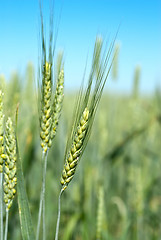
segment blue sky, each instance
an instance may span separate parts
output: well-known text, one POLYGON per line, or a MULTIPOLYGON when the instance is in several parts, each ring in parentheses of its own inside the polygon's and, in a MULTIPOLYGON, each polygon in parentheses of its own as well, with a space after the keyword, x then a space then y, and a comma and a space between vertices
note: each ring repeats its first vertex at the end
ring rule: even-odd
MULTIPOLYGON (((121 27, 117 39, 121 46, 119 60, 119 78, 117 82, 114 82, 110 79, 107 85, 108 90, 119 92, 128 92, 131 90, 135 65, 140 64, 142 69, 140 90, 145 93, 153 91, 157 86, 161 86, 161 0, 55 0, 55 22, 57 22, 62 7, 62 11, 57 44, 57 50, 64 49, 65 67, 65 74, 66 88, 80 87, 81 81, 88 52, 91 56, 96 35, 101 34, 106 40, 109 36, 114 36, 121 21, 121 27)), ((13 71, 17 70, 23 75, 27 64, 30 60, 37 68, 38 50, 39 16, 39 7, 38 0, 0 0, 0 74, 4 74, 8 78, 13 71)), ((46 21, 48 20, 49 10, 49 0, 44 0, 44 13, 46 21)), ((90 56, 87 64, 90 66, 90 56)))

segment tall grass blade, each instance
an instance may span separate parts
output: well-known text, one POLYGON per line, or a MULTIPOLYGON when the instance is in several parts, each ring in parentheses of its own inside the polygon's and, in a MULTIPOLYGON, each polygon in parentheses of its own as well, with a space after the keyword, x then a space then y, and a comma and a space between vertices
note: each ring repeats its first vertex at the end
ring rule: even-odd
MULTIPOLYGON (((30 210, 29 208, 28 199, 25 186, 25 182, 23 173, 22 168, 22 163, 19 154, 18 144, 17 137, 17 131, 16 132, 16 145, 17 163, 17 185, 18 203, 19 213, 21 229, 21 232, 23 240, 35 240, 34 232, 33 227, 30 210)), ((17 109, 16 118, 16 127, 17 125, 17 117, 18 111, 17 109)), ((15 128, 17 129, 17 127, 15 128)))

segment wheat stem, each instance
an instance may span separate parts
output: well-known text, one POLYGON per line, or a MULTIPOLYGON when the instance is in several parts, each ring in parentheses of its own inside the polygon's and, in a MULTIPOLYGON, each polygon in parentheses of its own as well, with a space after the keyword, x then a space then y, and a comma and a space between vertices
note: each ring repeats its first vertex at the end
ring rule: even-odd
POLYGON ((46 229, 45 231, 46 227, 45 216, 45 197, 43 200, 43 217, 42 215, 43 219, 43 240, 47 239, 46 238, 46 229))
POLYGON ((45 231, 46 227, 45 224, 46 226, 45 221, 45 195, 46 179, 46 175, 47 165, 47 161, 48 151, 44 153, 45 157, 44 155, 44 161, 43 174, 43 178, 42 189, 42 193, 43 209, 43 240, 45 240, 45 231))
POLYGON ((9 210, 10 209, 6 208, 6 218, 5 229, 5 233, 4 240, 7 240, 8 230, 8 220, 9 210))
POLYGON ((47 152, 43 152, 42 158, 43 166, 43 170, 42 187, 40 197, 39 211, 38 218, 37 230, 36 239, 37 240, 39 239, 40 227, 41 222, 42 210, 43 212, 43 240, 45 240, 45 191, 46 177, 47 161, 48 150, 47 152))
POLYGON ((37 229, 36 240, 40 239, 39 238, 40 226, 41 220, 42 206, 42 200, 41 202, 42 196, 42 190, 41 193, 40 198, 39 211, 38 218, 37 229))
POLYGON ((58 240, 59 229, 60 221, 61 205, 61 196, 64 190, 65 189, 61 189, 58 200, 58 212, 57 223, 56 227, 55 240, 58 240))
POLYGON ((0 173, 0 240, 3 240, 3 187, 2 189, 3 183, 3 173, 0 173))

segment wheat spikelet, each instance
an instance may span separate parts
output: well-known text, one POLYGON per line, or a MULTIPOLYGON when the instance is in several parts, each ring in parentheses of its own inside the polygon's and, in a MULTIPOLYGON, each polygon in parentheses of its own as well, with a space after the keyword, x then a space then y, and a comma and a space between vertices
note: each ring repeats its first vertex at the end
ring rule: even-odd
POLYGON ((51 107, 52 103, 52 90, 53 85, 52 72, 52 58, 51 54, 52 48, 52 33, 51 31, 51 36, 49 44, 49 53, 50 57, 48 61, 47 60, 46 41, 44 33, 43 12, 42 14, 41 3, 40 1, 40 8, 41 28, 41 32, 40 30, 41 36, 41 62, 39 68, 38 86, 39 88, 39 112, 40 128, 40 132, 41 146, 45 154, 50 147, 51 145, 51 117, 52 111, 51 107))
POLYGON ((51 139, 53 139, 55 137, 58 124, 61 113, 62 106, 63 102, 64 94, 64 72, 63 68, 60 72, 58 77, 56 90, 54 99, 53 104, 53 109, 52 120, 52 124, 51 139))
POLYGON ((6 123, 5 140, 5 148, 6 154, 5 158, 4 175, 4 200, 7 209, 10 209, 11 206, 13 201, 14 196, 16 192, 16 191, 15 187, 17 182, 16 173, 16 143, 14 130, 12 122, 10 118, 9 117, 6 123))
POLYGON ((78 163, 80 155, 82 150, 83 144, 86 134, 88 126, 89 111, 86 107, 85 109, 80 120, 80 122, 77 128, 77 130, 75 134, 71 149, 69 151, 66 158, 63 171, 62 173, 61 182, 63 189, 65 190, 67 186, 70 182, 72 179, 74 175, 76 167, 78 163))
POLYGON ((63 192, 67 187, 69 183, 72 179, 75 173, 76 167, 84 151, 89 138, 92 126, 98 105, 99 101, 100 101, 104 86, 108 76, 111 65, 106 73, 106 70, 111 52, 112 51, 114 42, 111 46, 107 54, 102 56, 101 57, 102 43, 103 45, 102 38, 98 37, 95 43, 92 66, 91 71, 89 78, 87 87, 84 94, 83 90, 83 86, 81 87, 74 113, 74 121, 72 125, 72 129, 70 134, 68 138, 65 155, 64 167, 60 181, 62 186, 63 192), (92 84, 93 85, 93 92, 92 89, 92 84))
POLYGON ((46 152, 51 146, 53 138, 55 137, 58 124, 61 113, 64 95, 64 70, 62 69, 59 74, 58 78, 57 83, 54 99, 52 99, 53 90, 52 89, 52 64, 46 62, 44 66, 43 79, 42 89, 41 106, 40 126, 41 128, 40 136, 41 140, 41 148, 42 146, 44 152, 46 152))
POLYGON ((56 229, 55 240, 58 240, 59 227, 60 221, 60 214, 61 210, 60 205, 61 196, 64 191, 68 185, 71 181, 74 175, 79 161, 86 147, 90 134, 97 108, 101 98, 103 90, 111 68, 113 60, 112 61, 108 68, 107 68, 113 48, 115 39, 111 44, 109 49, 107 53, 105 52, 101 55, 102 45, 103 45, 102 38, 98 37, 96 40, 94 49, 92 65, 90 74, 88 79, 88 83, 84 92, 83 87, 83 82, 80 89, 74 111, 74 114, 71 131, 69 133, 66 148, 64 160, 64 166, 60 182, 62 186, 59 196, 58 201, 58 213, 56 229))
POLYGON ((47 150, 51 145, 51 111, 52 91, 52 83, 51 68, 51 64, 47 62, 44 65, 43 74, 42 93, 41 109, 40 124, 41 130, 40 134, 41 142, 41 147, 42 147, 44 152, 48 151, 47 150))
POLYGON ((62 54, 59 55, 58 62, 58 75, 56 87, 54 93, 53 86, 53 75, 54 69, 53 64, 55 45, 53 41, 53 18, 52 20, 53 14, 51 11, 51 16, 49 42, 49 47, 47 50, 46 43, 46 38, 44 32, 44 26, 41 6, 40 5, 41 28, 41 62, 39 68, 38 86, 39 88, 39 102, 40 106, 39 107, 40 129, 41 146, 45 154, 50 147, 51 147, 52 141, 56 134, 56 131, 61 112, 63 100, 64 78, 64 71, 62 67, 62 54))
POLYGON ((43 239, 45 239, 45 193, 46 179, 47 161, 48 151, 52 144, 52 141, 56 134, 56 130, 58 123, 62 106, 63 96, 64 72, 61 65, 62 61, 62 54, 60 59, 58 73, 60 73, 58 77, 57 84, 54 95, 53 82, 53 71, 54 73, 53 63, 55 47, 55 44, 53 40, 53 9, 51 6, 50 19, 50 23, 49 27, 50 29, 48 45, 48 50, 46 44, 46 37, 44 33, 44 25, 43 21, 42 4, 40 0, 40 8, 41 28, 40 32, 41 36, 41 46, 40 50, 41 58, 40 56, 41 61, 39 65, 38 89, 39 118, 40 122, 40 133, 41 145, 43 152, 42 156, 43 168, 42 188, 41 190, 39 210, 38 218, 36 239, 39 239, 42 211, 43 213, 42 220, 43 232, 42 230, 43 239))
POLYGON ((3 125, 4 120, 3 107, 3 94, 1 90, 0 91, 0 173, 4 172, 3 171, 3 162, 5 157, 4 152, 4 138, 3 134, 4 130, 3 125))

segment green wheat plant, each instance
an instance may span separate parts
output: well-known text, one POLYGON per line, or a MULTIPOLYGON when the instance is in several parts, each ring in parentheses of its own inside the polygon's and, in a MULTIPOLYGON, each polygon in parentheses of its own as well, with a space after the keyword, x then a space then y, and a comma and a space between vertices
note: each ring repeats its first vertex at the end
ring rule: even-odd
MULTIPOLYGON (((0 91, 0 175, 1 179, 0 184, 0 204, 1 216, 0 229, 1 239, 7 240, 8 232, 8 227, 9 211, 13 203, 13 200, 16 193, 17 177, 17 145, 16 135, 15 128, 10 117, 8 117, 4 128, 4 116, 5 118, 3 111, 3 94, 1 90, 0 91), (5 226, 5 233, 3 233, 3 201, 5 204, 6 221, 5 226), (3 237, 4 234, 4 239, 3 237)), ((21 186, 25 183, 21 180, 20 184, 21 186)), ((26 199, 23 199, 24 204, 27 200, 27 196, 26 199)), ((22 173, 22 168, 21 170, 21 175, 22 173)), ((20 213, 21 215, 21 210, 20 213)))
POLYGON ((18 153, 18 148, 16 134, 16 130, 14 126, 10 117, 9 116, 4 127, 4 113, 3 108, 4 110, 3 103, 3 93, 0 89, 0 240, 7 240, 8 233, 8 229, 9 211, 12 205, 14 197, 16 193, 17 177, 21 181, 18 181, 18 193, 21 186, 20 194, 18 196, 19 210, 20 220, 22 228, 22 235, 24 239, 34 239, 33 237, 31 238, 32 232, 30 235, 31 230, 26 234, 28 226, 30 223, 31 218, 27 216, 29 213, 29 207, 26 212, 25 205, 28 204, 27 196, 24 197, 25 188, 24 179, 20 178, 19 175, 23 175, 22 170, 19 165, 19 161, 17 161, 18 153), (5 204, 5 210, 6 215, 5 232, 3 232, 3 210, 4 206, 3 201, 5 204), (25 217, 22 216, 24 212, 25 217), (28 238, 25 237, 28 236, 28 238))
POLYGON ((51 9, 50 18, 50 32, 49 36, 48 49, 47 48, 47 43, 44 32, 44 26, 41 5, 40 6, 41 28, 41 60, 39 68, 38 85, 38 91, 39 89, 38 96, 39 112, 40 132, 40 136, 42 152, 43 175, 42 182, 42 186, 40 198, 39 212, 38 219, 36 239, 38 240, 39 238, 41 219, 42 211, 43 213, 42 219, 43 221, 43 239, 45 239, 45 197, 45 193, 47 162, 48 152, 51 147, 53 139, 55 138, 60 117, 63 103, 64 91, 64 74, 63 57, 62 53, 59 54, 57 60, 56 82, 55 89, 53 85, 54 71, 54 65, 53 61, 54 57, 54 50, 55 46, 53 40, 53 14, 51 9))
POLYGON ((60 182, 62 187, 61 188, 58 203, 58 214, 56 230, 55 239, 56 240, 58 239, 59 226, 60 220, 60 202, 62 193, 66 190, 69 184, 72 180, 75 174, 78 163, 79 163, 87 144, 91 131, 93 123, 97 108, 101 98, 104 87, 112 65, 112 61, 110 61, 111 54, 113 49, 114 41, 111 44, 108 51, 103 50, 103 41, 101 37, 97 37, 95 43, 92 64, 91 71, 89 77, 87 86, 85 90, 83 89, 83 85, 81 86, 79 94, 76 105, 74 110, 74 114, 71 131, 68 138, 66 148, 64 159, 64 166, 63 168, 60 182))

